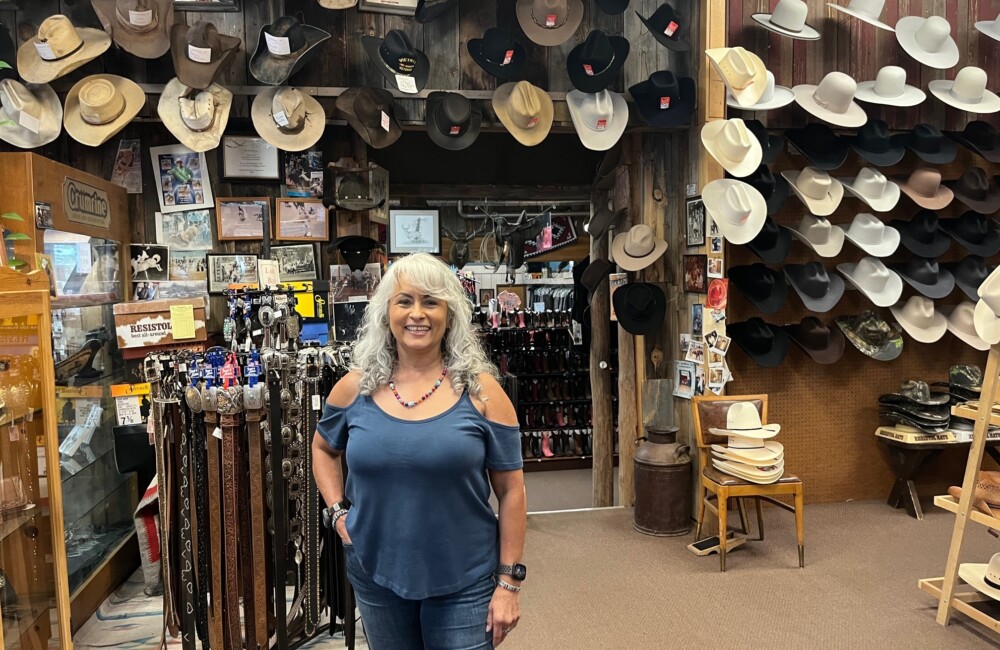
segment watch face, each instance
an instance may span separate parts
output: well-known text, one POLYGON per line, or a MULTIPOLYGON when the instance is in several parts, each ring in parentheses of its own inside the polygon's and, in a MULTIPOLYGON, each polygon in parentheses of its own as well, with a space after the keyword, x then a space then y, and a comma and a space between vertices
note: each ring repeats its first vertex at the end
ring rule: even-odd
POLYGON ((523 581, 526 577, 526 566, 522 564, 513 564, 512 578, 519 581, 523 581))

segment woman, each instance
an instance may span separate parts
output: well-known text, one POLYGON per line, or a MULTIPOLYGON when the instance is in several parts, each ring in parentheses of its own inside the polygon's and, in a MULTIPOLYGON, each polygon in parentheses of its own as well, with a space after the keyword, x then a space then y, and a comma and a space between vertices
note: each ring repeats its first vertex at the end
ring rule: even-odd
POLYGON ((471 326, 471 306, 455 274, 442 262, 426 253, 403 257, 392 265, 374 293, 365 314, 353 356, 355 368, 332 389, 313 442, 315 479, 329 509, 326 513, 345 545, 349 580, 353 585, 370 647, 374 650, 487 649, 499 645, 519 622, 519 582, 525 577, 521 557, 527 516, 517 416, 471 326), (499 501, 499 522, 488 503, 491 485, 499 501), (348 469, 346 493, 340 461, 345 450, 348 469))

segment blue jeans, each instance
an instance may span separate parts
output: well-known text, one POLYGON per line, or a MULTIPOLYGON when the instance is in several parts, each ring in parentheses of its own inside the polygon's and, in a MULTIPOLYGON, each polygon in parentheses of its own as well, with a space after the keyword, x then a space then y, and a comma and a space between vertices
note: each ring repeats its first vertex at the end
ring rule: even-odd
POLYGON ((371 650, 489 650, 493 649, 492 632, 486 632, 489 605, 495 589, 493 574, 485 576, 470 586, 456 593, 419 600, 403 599, 390 590, 375 583, 364 568, 351 545, 344 545, 347 562, 348 578, 354 589, 357 605, 360 610, 366 637, 371 650))

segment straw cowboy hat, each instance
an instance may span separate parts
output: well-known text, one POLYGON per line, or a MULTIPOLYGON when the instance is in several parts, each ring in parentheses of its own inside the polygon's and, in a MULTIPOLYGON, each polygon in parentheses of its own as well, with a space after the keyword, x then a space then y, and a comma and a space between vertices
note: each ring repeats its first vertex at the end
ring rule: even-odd
POLYGON ((146 97, 141 88, 131 80, 116 75, 100 74, 86 77, 77 82, 67 94, 64 111, 64 126, 68 134, 82 144, 94 147, 101 145, 117 133, 131 121, 145 105, 146 97))
POLYGON ((499 119, 517 141, 526 146, 535 146, 547 137, 551 128, 554 116, 554 106, 551 98, 546 92, 526 81, 505 83, 497 88, 492 99, 492 106, 499 119))
POLYGON ((380 88, 362 87, 348 89, 337 98, 336 107, 345 117, 348 123, 368 145, 377 148, 385 148, 396 142, 401 135, 401 129, 395 117, 393 96, 387 90, 380 88))
POLYGON ((884 8, 885 0, 850 0, 849 4, 845 7, 831 2, 827 3, 828 6, 838 11, 863 21, 879 28, 889 31, 896 31, 890 26, 880 21, 879 18, 884 8))
POLYGON ((856 288, 874 304, 880 307, 887 307, 896 303, 902 294, 903 282, 900 276, 894 272, 889 270, 882 261, 870 256, 866 256, 857 263, 843 263, 837 265, 837 270, 842 273, 847 281, 856 288))
POLYGON ((932 68, 947 69, 958 63, 960 55, 958 47, 951 35, 951 24, 945 19, 936 15, 925 18, 918 16, 908 16, 902 18, 896 23, 895 30, 897 40, 906 53, 919 62, 932 68))
POLYGON ((256 95, 251 107, 251 119, 258 134, 267 142, 284 151, 302 151, 314 145, 322 136, 325 129, 326 116, 323 108, 316 99, 294 88, 280 87, 271 87, 256 95))
POLYGON ((844 234, 846 239, 869 255, 876 257, 886 257, 894 253, 900 244, 900 233, 893 228, 886 225, 874 215, 867 213, 858 213, 844 234))
POLYGON ((726 436, 736 436, 744 438, 765 439, 774 437, 779 433, 781 428, 780 424, 762 424, 759 412, 754 404, 750 402, 735 402, 727 410, 726 427, 710 427, 710 432, 715 435, 726 436))
POLYGON ((711 445, 713 456, 719 459, 751 464, 770 463, 776 463, 783 460, 783 445, 777 442, 741 436, 729 436, 727 446, 715 444, 711 445))
POLYGON ((195 152, 205 152, 217 147, 228 123, 233 95, 229 90, 215 83, 203 90, 196 90, 185 87, 177 78, 173 78, 165 86, 157 107, 157 112, 166 128, 177 138, 179 142, 195 152))
POLYGON ((816 29, 806 23, 808 7, 804 0, 779 0, 775 6, 772 13, 759 13, 751 15, 752 19, 769 31, 798 40, 820 40, 820 34, 816 29))
POLYGON ((154 59, 164 55, 170 47, 169 30, 174 22, 174 9, 172 0, 92 0, 92 5, 105 31, 110 34, 114 42, 128 52, 141 58, 154 59))
POLYGON ((839 178, 845 190, 856 197, 877 212, 887 212, 892 210, 899 201, 900 193, 899 186, 891 182, 879 171, 873 168, 867 167, 861 169, 856 177, 839 178))
POLYGON ((616 264, 627 271, 639 271, 649 266, 663 255, 667 248, 667 242, 657 237, 649 226, 641 223, 632 227, 627 231, 614 236, 611 249, 612 257, 616 264))
POLYGON ((842 331, 838 328, 831 328, 814 316, 807 316, 802 318, 800 322, 786 325, 783 328, 793 342, 800 346, 813 361, 822 364, 831 364, 837 362, 843 355, 845 348, 846 340, 842 331))
POLYGON ((706 123, 701 130, 701 141, 706 151, 729 173, 737 177, 745 177, 755 171, 762 162, 762 148, 759 141, 747 128, 743 120, 738 118, 715 120, 706 123))
POLYGON ((793 235, 822 257, 836 257, 842 250, 845 237, 844 231, 840 226, 834 225, 827 219, 810 214, 804 214, 797 227, 793 228, 785 226, 793 235))
MULTIPOLYGON (((975 349, 985 351, 989 349, 991 344, 981 338, 978 333, 975 323, 975 317, 976 305, 969 301, 964 301, 953 307, 948 316, 948 322, 947 329, 958 338, 975 349)), ((986 328, 985 333, 991 333, 986 328)))
POLYGON ((767 214, 767 204, 760 192, 746 183, 731 179, 719 179, 709 182, 703 189, 702 198, 706 210, 726 240, 734 244, 745 244, 755 238, 762 228, 767 214))
POLYGON ((67 16, 58 14, 47 18, 40 24, 36 35, 30 38, 19 47, 17 53, 17 71, 27 83, 46 83, 63 76, 100 56, 110 47, 111 37, 102 30, 89 28, 76 28, 67 16))
POLYGON ((704 51, 712 66, 740 107, 747 108, 754 106, 762 97, 766 89, 767 81, 766 69, 762 60, 756 55, 741 47, 708 49, 704 51))
POLYGON ((799 296, 805 307, 810 311, 821 313, 829 311, 838 303, 845 289, 844 281, 838 274, 830 275, 822 264, 817 261, 811 261, 804 264, 789 264, 784 266, 783 270, 788 281, 799 296))
POLYGON ((270 85, 282 85, 310 59, 318 53, 317 46, 332 37, 329 33, 314 26, 302 24, 297 18, 282 15, 272 23, 262 27, 256 50, 249 60, 249 69, 252 76, 262 83, 270 85))
POLYGON ((933 95, 945 103, 955 108, 972 113, 983 114, 1000 112, 1000 96, 987 89, 988 78, 986 72, 979 67, 969 66, 961 68, 953 80, 931 80, 927 86, 933 95))
POLYGON ((993 555, 987 564, 961 563, 958 570, 960 578, 980 592, 996 600, 1000 600, 1000 552, 993 555))
POLYGON ((908 107, 918 105, 926 99, 926 94, 919 88, 906 84, 906 72, 903 68, 896 66, 885 66, 879 69, 875 80, 858 82, 855 99, 860 101, 877 104, 901 107, 908 107))
POLYGON ((742 106, 728 88, 726 92, 726 102, 729 107, 741 110, 752 111, 765 111, 780 108, 786 106, 794 101, 795 96, 791 89, 783 86, 776 85, 773 73, 766 71, 765 90, 758 101, 750 106, 742 106))
POLYGON ((813 214, 817 216, 826 216, 832 214, 839 205, 843 197, 844 189, 842 184, 827 173, 810 165, 801 171, 790 170, 782 171, 781 174, 789 184, 793 191, 813 214))
POLYGON ((581 23, 584 13, 583 0, 517 0, 515 12, 519 23, 526 36, 532 41, 543 46, 555 46, 563 44, 571 38, 581 23))
POLYGON ((10 120, 13 124, 0 127, 0 139, 10 144, 23 149, 35 148, 54 141, 62 131, 63 108, 55 91, 47 84, 30 84, 26 86, 14 79, 2 79, 0 83, 0 120, 10 120))
POLYGON ((590 150, 601 151, 609 149, 619 141, 628 123, 628 104, 620 94, 606 90, 595 93, 585 93, 578 90, 573 90, 566 94, 567 107, 576 131, 583 145, 590 150))
POLYGON ((1000 40, 1000 15, 999 13, 995 20, 981 21, 974 22, 974 27, 983 34, 995 40, 1000 40))
POLYGON ((980 338, 988 343, 993 344, 1000 342, 1000 272, 995 270, 983 282, 978 289, 979 299, 976 304, 974 314, 975 329, 980 338))
POLYGON ((893 182, 899 185, 901 191, 911 198, 918 205, 929 210, 939 210, 950 204, 954 197, 953 191, 941 183, 941 174, 937 169, 929 168, 917 168, 906 179, 894 177, 893 182))
POLYGON ((721 460, 713 459, 713 466, 721 472, 731 475, 749 482, 760 484, 769 484, 777 482, 783 474, 783 461, 767 465, 751 465, 721 460))
POLYGON ((914 340, 924 343, 932 343, 941 339, 947 329, 947 319, 945 315, 936 309, 933 301, 923 296, 913 295, 904 303, 898 303, 890 308, 892 315, 902 327, 914 340))
POLYGON ((232 55, 239 49, 241 42, 239 38, 219 33, 215 25, 207 21, 200 21, 192 25, 176 24, 171 27, 170 35, 172 56, 177 78, 186 86, 198 89, 204 89, 211 85, 232 59, 232 55))
POLYGON ((867 114, 854 100, 857 87, 855 80, 845 73, 833 71, 827 74, 818 85, 806 84, 797 85, 792 88, 796 102, 808 112, 817 117, 832 124, 845 127, 861 127, 867 120, 867 114))

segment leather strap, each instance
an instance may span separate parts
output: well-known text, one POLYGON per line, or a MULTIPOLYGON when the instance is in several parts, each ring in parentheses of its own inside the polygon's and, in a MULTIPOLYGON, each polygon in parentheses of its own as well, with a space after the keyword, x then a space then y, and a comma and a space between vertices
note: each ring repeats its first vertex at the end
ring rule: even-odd
POLYGON ((241 639, 239 601, 240 596, 239 581, 239 519, 238 515, 239 503, 239 489, 237 476, 238 446, 238 415, 221 413, 220 418, 222 433, 222 453, 221 457, 223 501, 224 596, 226 605, 224 609, 224 626, 226 634, 225 646, 226 650, 235 650, 242 647, 241 639))
POLYGON ((195 650, 194 588, 192 530, 190 515, 191 510, 188 449, 185 415, 186 407, 178 403, 171 403, 168 408, 170 423, 170 429, 173 434, 176 465, 176 489, 171 496, 171 517, 174 521, 178 534, 170 537, 176 538, 178 547, 175 556, 177 581, 172 589, 177 600, 176 605, 180 620, 181 643, 183 650, 195 650))
MULTIPOLYGON (((250 475, 248 471, 246 433, 243 413, 239 413, 234 416, 233 434, 236 438, 235 451, 235 460, 238 496, 239 562, 240 580, 244 613, 243 621, 245 642, 244 647, 250 650, 259 650, 261 641, 257 634, 257 623, 263 613, 256 607, 255 592, 254 560, 251 552, 252 536, 252 524, 250 510, 250 475)), ((262 641, 265 645, 267 640, 265 635, 262 641)), ((224 430, 224 436, 228 434, 229 430, 224 430)), ((229 416, 223 415, 223 422, 229 416)))
POLYGON ((208 632, 208 601, 210 590, 210 575, 209 564, 210 560, 207 494, 208 485, 205 438, 205 422, 203 413, 198 413, 193 416, 191 429, 190 448, 192 467, 195 509, 196 563, 197 570, 196 621, 198 636, 203 642, 210 642, 210 636, 208 632))
MULTIPOLYGON (((222 530, 223 524, 221 496, 222 476, 220 452, 220 440, 213 435, 218 425, 218 418, 213 401, 209 398, 205 400, 205 440, 207 452, 207 464, 208 486, 207 492, 209 515, 211 582, 211 609, 209 617, 209 647, 221 649, 225 646, 223 626, 223 604, 224 596, 223 583, 224 567, 222 530)), ((208 398, 209 391, 202 393, 208 398)))
POLYGON ((268 636, 267 619, 263 612, 268 612, 266 593, 267 589, 267 556, 265 547, 266 513, 264 499, 263 482, 264 478, 263 457, 260 422, 264 416, 263 399, 264 384, 259 384, 253 387, 247 387, 245 401, 247 408, 246 414, 249 469, 249 489, 250 509, 252 520, 250 537, 253 562, 253 600, 256 613, 256 640, 265 647, 268 636), (259 406, 259 408, 248 408, 251 406, 259 406))
POLYGON ((288 635, 285 586, 287 566, 286 553, 288 547, 287 522, 287 500, 284 482, 281 478, 283 456, 281 430, 282 426, 281 387, 281 375, 275 370, 267 368, 268 409, 269 428, 271 436, 270 454, 272 463, 268 469, 272 478, 271 485, 272 493, 271 506, 274 525, 272 535, 274 590, 274 600, 276 608, 276 647, 282 648, 288 647, 288 635))

